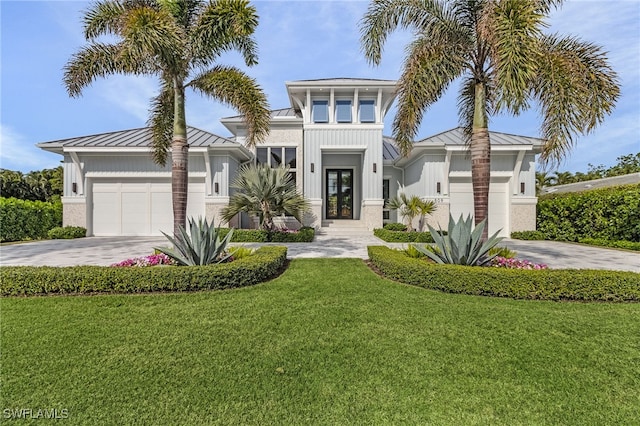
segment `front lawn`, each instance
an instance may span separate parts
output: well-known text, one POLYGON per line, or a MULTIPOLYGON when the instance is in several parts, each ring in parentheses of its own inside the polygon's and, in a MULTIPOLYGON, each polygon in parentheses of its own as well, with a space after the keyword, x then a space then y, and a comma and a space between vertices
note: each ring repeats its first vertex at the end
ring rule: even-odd
POLYGON ((1 408, 68 409, 66 424, 499 424, 634 424, 640 416, 640 304, 574 303, 523 301, 442 293, 387 281, 372 273, 360 259, 301 259, 292 261, 288 270, 276 280, 258 286, 232 290, 181 294, 115 295, 59 297, 3 298, 1 327, 2 357, 1 408))

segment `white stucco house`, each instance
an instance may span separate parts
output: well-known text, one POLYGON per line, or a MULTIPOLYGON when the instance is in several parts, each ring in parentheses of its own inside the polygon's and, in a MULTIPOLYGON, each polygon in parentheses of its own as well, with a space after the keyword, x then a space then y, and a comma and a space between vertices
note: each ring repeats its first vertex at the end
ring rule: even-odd
MULTIPOLYGON (((312 211, 305 220, 306 224, 317 228, 339 226, 372 230, 388 222, 399 221, 395 212, 385 209, 385 200, 401 192, 437 201, 437 212, 427 219, 432 225, 446 227, 449 215, 474 214, 470 162, 461 129, 453 129, 416 142, 409 157, 401 157, 392 139, 384 136, 384 118, 395 98, 396 81, 340 78, 285 82, 291 104, 288 108, 271 111, 271 132, 266 142, 252 149, 244 147, 245 127, 241 116, 224 118, 220 120, 232 135, 228 139, 189 126, 188 141, 190 146, 188 216, 220 217, 220 210, 227 204, 232 190, 230 184, 242 164, 249 162, 266 163, 273 167, 289 166, 297 184, 312 204, 312 211)), ((41 143, 39 148, 64 155, 63 225, 86 226, 89 235, 161 235, 159 231, 172 232, 170 164, 163 168, 153 163, 150 154, 150 131, 142 128, 41 143)), ((535 230, 535 156, 540 150, 543 141, 536 138, 491 132, 492 149, 489 212, 489 233, 501 230, 501 235, 508 236, 512 231, 535 230)), ((234 226, 250 227, 255 223, 249 218, 238 218, 234 226)))

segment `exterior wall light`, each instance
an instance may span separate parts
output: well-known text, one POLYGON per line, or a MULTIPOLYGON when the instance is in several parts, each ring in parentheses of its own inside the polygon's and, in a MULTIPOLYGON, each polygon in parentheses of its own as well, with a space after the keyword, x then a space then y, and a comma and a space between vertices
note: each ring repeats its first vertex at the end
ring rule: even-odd
POLYGON ((78 183, 74 182, 72 184, 72 191, 73 193, 77 193, 77 184, 78 183))
POLYGON ((376 173, 377 173, 377 163, 373 163, 373 172, 376 173))
POLYGON ((310 165, 310 169, 311 173, 314 173, 315 168, 314 163, 311 163, 310 165))
POLYGON ((214 184, 214 191, 217 195, 219 192, 219 184, 220 183, 216 182, 214 184))
POLYGON ((436 192, 437 194, 441 194, 441 182, 437 182, 436 187, 436 192))
POLYGON ((523 194, 525 193, 525 184, 526 183, 522 182, 520 184, 520 193, 523 194))

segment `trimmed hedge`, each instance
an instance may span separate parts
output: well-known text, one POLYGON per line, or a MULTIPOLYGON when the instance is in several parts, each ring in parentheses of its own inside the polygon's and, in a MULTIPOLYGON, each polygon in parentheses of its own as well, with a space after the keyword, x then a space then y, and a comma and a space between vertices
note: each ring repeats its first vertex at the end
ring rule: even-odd
POLYGON ((0 241, 18 241, 36 239, 45 239, 49 230, 62 225, 62 206, 61 202, 49 202, 22 200, 14 198, 0 198, 0 241))
POLYGON ((549 239, 564 241, 578 241, 584 238, 589 238, 613 241, 623 241, 640 242, 640 184, 634 184, 615 187, 596 189, 583 192, 545 195, 540 197, 537 206, 537 229, 543 233, 549 239))
POLYGON ((395 231, 382 228, 376 228, 374 231, 374 235, 386 242, 410 243, 414 242, 421 243, 433 243, 434 241, 430 233, 429 232, 407 231, 395 231))
MULTIPOLYGON (((295 232, 277 231, 269 232, 264 230, 250 229, 234 229, 234 233, 231 242, 279 242, 283 243, 306 242, 312 242, 315 236, 315 232, 314 228, 308 227, 302 227, 299 231, 295 232)), ((221 238, 223 238, 229 232, 229 228, 220 228, 221 238)))
POLYGON ((87 237, 86 236, 87 229, 83 227, 65 226, 67 227, 56 227, 48 231, 47 235, 49 239, 71 239, 87 237))
POLYGON ((527 240, 546 240, 547 238, 545 234, 539 231, 519 231, 515 232, 512 232, 510 236, 511 236, 512 239, 527 240))
POLYGON ((579 240, 580 243, 598 246, 617 248, 635 251, 640 251, 640 242, 620 241, 614 241, 588 238, 584 238, 579 240))
POLYGON ((169 291, 219 290, 253 285, 267 280, 277 275, 286 262, 287 247, 270 246, 259 248, 253 255, 228 263, 203 266, 112 267, 90 266, 60 267, 40 267, 18 266, 0 268, 0 294, 4 296, 24 296, 48 294, 119 293, 135 293, 169 291))
POLYGON ((408 227, 404 224, 400 223, 388 223, 384 225, 383 224, 383 228, 390 231, 406 231, 408 227))
POLYGON ((370 262, 388 278, 412 285, 453 293, 525 299, 586 301, 635 302, 640 301, 640 274, 632 272, 584 270, 521 270, 486 267, 474 267, 454 265, 443 265, 428 263, 422 260, 408 257, 404 252, 380 246, 368 246, 370 262))

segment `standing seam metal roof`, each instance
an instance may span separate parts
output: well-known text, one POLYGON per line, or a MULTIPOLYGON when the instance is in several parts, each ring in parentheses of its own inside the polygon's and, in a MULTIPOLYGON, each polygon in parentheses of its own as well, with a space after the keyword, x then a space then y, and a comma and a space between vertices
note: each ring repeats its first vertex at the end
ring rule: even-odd
MULTIPOLYGON (((150 128, 140 128, 135 129, 92 135, 40 143, 36 145, 41 148, 70 147, 103 147, 116 148, 147 147, 151 147, 151 132, 150 128)), ((189 126, 187 126, 187 138, 191 147, 209 147, 215 145, 242 146, 232 140, 189 126)))

